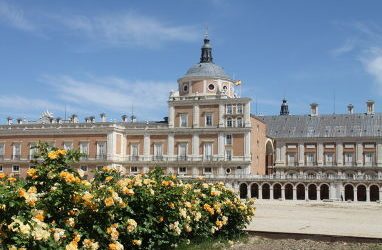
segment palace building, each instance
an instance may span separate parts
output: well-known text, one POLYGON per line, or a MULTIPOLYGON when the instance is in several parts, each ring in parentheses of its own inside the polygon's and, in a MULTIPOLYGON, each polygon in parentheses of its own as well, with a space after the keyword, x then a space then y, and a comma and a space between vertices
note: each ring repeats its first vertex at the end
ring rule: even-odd
POLYGON ((163 168, 166 173, 176 174, 184 178, 194 178, 202 176, 208 181, 222 181, 239 192, 242 198, 255 197, 259 199, 302 200, 333 200, 380 201, 382 193, 382 114, 374 112, 374 102, 368 100, 366 113, 355 114, 350 104, 348 114, 332 115, 319 115, 318 104, 312 104, 310 115, 290 115, 287 101, 283 100, 279 116, 251 116, 251 99, 238 96, 235 90, 237 82, 224 72, 223 68, 213 62, 212 49, 209 39, 205 37, 199 62, 191 67, 178 81, 178 90, 170 93, 168 101, 168 116, 163 121, 137 122, 133 115, 130 120, 125 114, 119 122, 108 122, 105 114, 101 114, 99 119, 88 117, 83 122, 74 114, 67 120, 56 118, 49 112, 44 112, 38 121, 13 120, 9 116, 7 125, 0 125, 0 172, 23 177, 30 165, 34 152, 33 146, 39 141, 45 141, 54 146, 67 149, 79 149, 84 155, 74 167, 85 171, 88 178, 92 178, 92 170, 107 165, 129 174, 145 173, 158 166, 163 168))

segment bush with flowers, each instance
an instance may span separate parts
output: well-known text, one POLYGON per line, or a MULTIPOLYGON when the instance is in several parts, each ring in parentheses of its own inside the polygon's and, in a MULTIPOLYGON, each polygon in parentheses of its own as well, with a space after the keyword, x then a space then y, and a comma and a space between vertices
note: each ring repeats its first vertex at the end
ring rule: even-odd
POLYGON ((227 188, 221 183, 210 184, 199 181, 183 182, 175 176, 166 176, 160 169, 156 169, 145 175, 125 176, 113 169, 106 167, 96 172, 93 180, 89 182, 82 177, 81 171, 77 171, 70 167, 74 162, 78 161, 81 154, 77 151, 57 149, 42 143, 39 144, 34 167, 29 169, 25 180, 19 180, 0 173, 0 245, 7 249, 108 249, 112 250, 127 249, 167 249, 187 242, 219 236, 231 238, 241 233, 243 228, 247 225, 254 215, 253 201, 241 201, 233 191, 227 188))

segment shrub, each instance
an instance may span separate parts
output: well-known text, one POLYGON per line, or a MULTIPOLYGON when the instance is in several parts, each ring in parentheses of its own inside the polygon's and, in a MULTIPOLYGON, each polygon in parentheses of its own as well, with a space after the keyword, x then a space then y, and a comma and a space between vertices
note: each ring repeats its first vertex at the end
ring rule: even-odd
POLYGON ((158 168, 144 175, 124 176, 116 170, 106 167, 96 172, 93 181, 84 180, 81 172, 69 167, 82 156, 76 151, 68 151, 50 147, 46 144, 39 144, 34 167, 29 169, 25 180, 20 180, 0 174, 0 245, 10 249, 125 249, 164 249, 195 240, 206 239, 217 236, 229 238, 241 233, 243 228, 247 225, 254 215, 253 201, 242 202, 232 190, 226 188, 223 183, 204 183, 200 181, 183 182, 175 176, 167 176, 158 168))

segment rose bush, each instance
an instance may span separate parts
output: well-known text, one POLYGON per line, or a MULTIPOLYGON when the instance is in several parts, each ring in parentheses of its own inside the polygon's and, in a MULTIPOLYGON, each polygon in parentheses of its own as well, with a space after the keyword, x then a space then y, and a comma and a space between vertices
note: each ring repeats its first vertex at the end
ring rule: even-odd
POLYGON ((225 187, 223 183, 204 183, 200 181, 183 182, 175 176, 167 176, 158 168, 144 175, 125 176, 116 170, 106 167, 96 172, 93 181, 84 180, 81 173, 69 167, 81 157, 79 152, 52 148, 45 144, 39 144, 34 167, 29 169, 25 180, 19 180, 0 173, 0 244, 7 249, 129 249, 164 249, 188 242, 218 236, 229 238, 241 233, 243 228, 247 225, 254 215, 253 201, 242 202, 233 191, 225 187))

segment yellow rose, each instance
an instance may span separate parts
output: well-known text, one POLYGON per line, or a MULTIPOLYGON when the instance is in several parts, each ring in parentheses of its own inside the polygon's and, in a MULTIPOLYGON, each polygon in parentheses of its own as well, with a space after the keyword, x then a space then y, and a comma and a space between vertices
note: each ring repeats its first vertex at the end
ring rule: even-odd
POLYGON ((104 202, 107 208, 108 207, 114 205, 114 201, 112 197, 109 197, 105 199, 104 202))
POLYGON ((132 244, 138 246, 140 246, 142 244, 141 240, 132 240, 132 244))

